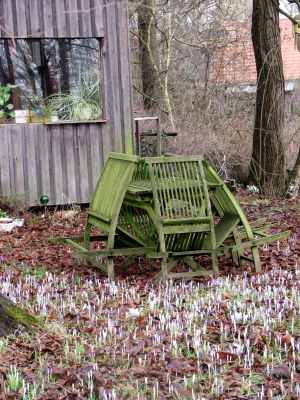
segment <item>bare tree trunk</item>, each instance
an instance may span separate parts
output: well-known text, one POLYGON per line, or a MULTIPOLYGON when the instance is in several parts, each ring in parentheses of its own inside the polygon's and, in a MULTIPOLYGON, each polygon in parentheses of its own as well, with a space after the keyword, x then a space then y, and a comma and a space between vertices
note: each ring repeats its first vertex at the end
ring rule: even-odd
POLYGON ((10 300, 0 294, 0 337, 6 337, 7 335, 15 333, 17 330, 24 329, 31 331, 38 327, 39 323, 38 319, 25 310, 20 308, 10 300))
POLYGON ((138 8, 138 21, 139 33, 140 61, 144 98, 143 96, 143 101, 145 109, 150 110, 155 104, 154 100, 156 96, 157 88, 157 82, 158 76, 153 66, 153 62, 151 59, 151 53, 154 58, 157 47, 156 40, 156 29, 154 25, 154 18, 153 14, 154 0, 143 0, 138 8))
POLYGON ((283 195, 285 187, 285 158, 282 140, 284 109, 284 80, 282 59, 280 41, 279 14, 271 0, 253 0, 252 29, 252 38, 255 56, 257 72, 257 89, 255 122, 253 136, 253 145, 251 165, 251 178, 259 186, 261 193, 268 195, 283 195))

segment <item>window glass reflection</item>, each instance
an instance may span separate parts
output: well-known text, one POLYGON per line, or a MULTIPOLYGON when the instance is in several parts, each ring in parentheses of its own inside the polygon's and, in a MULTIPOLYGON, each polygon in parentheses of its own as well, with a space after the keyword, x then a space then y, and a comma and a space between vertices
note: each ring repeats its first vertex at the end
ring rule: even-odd
MULTIPOLYGON (((51 95, 58 93, 76 94, 79 91, 78 84, 84 75, 91 71, 100 78, 100 40, 95 38, 89 38, 87 39, 43 39, 39 40, 33 39, 4 39, 0 40, 0 81, 2 85, 11 84, 17 85, 17 89, 12 89, 12 100, 15 110, 24 109, 32 109, 37 103, 51 95)), ((100 80, 99 87, 95 93, 93 101, 99 102, 100 94, 100 80)))

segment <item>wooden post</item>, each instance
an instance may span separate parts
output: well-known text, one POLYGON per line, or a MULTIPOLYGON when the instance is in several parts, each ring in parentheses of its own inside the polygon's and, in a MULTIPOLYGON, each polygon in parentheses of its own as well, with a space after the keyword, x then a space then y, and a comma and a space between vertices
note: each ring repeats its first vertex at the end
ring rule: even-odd
POLYGON ((158 115, 157 119, 157 123, 156 121, 157 127, 157 156, 161 156, 162 154, 162 142, 161 133, 160 122, 160 118, 158 115))
POLYGON ((136 130, 135 128, 136 142, 136 151, 137 155, 140 155, 140 150, 141 152, 140 145, 140 136, 139 125, 139 121, 152 120, 156 120, 157 143, 157 156, 161 156, 162 154, 162 143, 160 121, 160 117, 158 116, 151 116, 153 117, 147 116, 135 116, 134 118, 135 124, 136 130))
POLYGON ((139 124, 138 120, 135 119, 135 125, 136 129, 135 133, 136 137, 136 154, 140 156, 141 152, 140 135, 139 128, 139 124))

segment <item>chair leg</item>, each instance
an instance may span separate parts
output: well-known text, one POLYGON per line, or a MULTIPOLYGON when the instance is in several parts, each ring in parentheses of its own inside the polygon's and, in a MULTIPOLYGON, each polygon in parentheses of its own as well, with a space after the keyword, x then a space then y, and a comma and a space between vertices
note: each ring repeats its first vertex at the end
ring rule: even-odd
POLYGON ((207 271, 202 266, 198 264, 194 261, 188 256, 184 256, 183 258, 182 256, 182 261, 183 261, 190 267, 196 271, 207 271))
POLYGON ((90 250, 90 241, 91 229, 91 225, 88 223, 86 223, 85 231, 84 236, 84 247, 88 250, 90 250))
MULTIPOLYGON (((84 247, 88 250, 90 250, 90 240, 91 230, 91 226, 87 221, 84 234, 84 247)), ((86 260, 87 266, 91 267, 90 266, 93 264, 88 260, 86 260)))
MULTIPOLYGON (((243 254, 243 250, 238 250, 234 252, 232 252, 232 258, 233 262, 234 262, 241 267, 245 267, 246 263, 244 259, 241 257, 243 254)), ((233 234, 234 240, 229 244, 233 246, 241 243, 240 235, 239 234, 236 228, 233 229, 233 234)))
POLYGON ((168 265, 167 260, 166 258, 163 258, 161 262, 162 279, 163 284, 165 284, 167 280, 168 269, 168 265))
POLYGON ((168 259, 162 259, 161 264, 161 270, 152 278, 155 279, 163 279, 163 272, 164 274, 163 265, 163 260, 167 261, 166 262, 166 268, 167 274, 169 273, 178 262, 179 258, 175 257, 174 258, 168 259))
POLYGON ((109 279, 113 280, 114 278, 114 266, 113 257, 109 256, 107 258, 107 274, 109 279))
POLYGON ((257 245, 251 248, 251 250, 253 258, 253 262, 255 269, 256 272, 260 272, 261 270, 261 263, 259 254, 257 245))
POLYGON ((129 265, 130 263, 134 261, 134 260, 137 256, 135 253, 134 255, 130 255, 127 257, 125 259, 120 265, 122 266, 126 266, 125 267, 129 265))
MULTIPOLYGON (((243 250, 239 250, 232 252, 231 257, 233 262, 235 263, 241 267, 245 267, 246 263, 244 259, 241 257, 243 254, 243 250)), ((229 244, 233 246, 237 244, 239 244, 242 242, 238 239, 229 244)))
POLYGON ((212 252, 211 256, 212 260, 212 267, 214 275, 214 278, 218 278, 219 274, 218 267, 218 254, 216 252, 212 252))

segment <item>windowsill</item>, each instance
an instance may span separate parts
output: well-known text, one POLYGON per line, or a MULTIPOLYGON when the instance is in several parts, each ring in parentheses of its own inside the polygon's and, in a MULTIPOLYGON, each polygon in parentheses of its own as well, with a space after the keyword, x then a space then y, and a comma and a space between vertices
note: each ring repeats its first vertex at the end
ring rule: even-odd
POLYGON ((79 121, 71 120, 65 120, 41 122, 27 122, 17 123, 13 122, 9 123, 2 123, 1 122, 0 127, 6 125, 4 126, 18 125, 16 126, 23 125, 28 125, 37 124, 42 125, 40 124, 49 125, 56 125, 75 124, 86 124, 101 123, 110 122, 106 119, 99 119, 97 120, 83 120, 79 121))
POLYGON ((46 125, 52 125, 69 124, 80 124, 95 123, 99 123, 108 122, 108 120, 106 119, 100 119, 96 120, 82 120, 78 121, 74 120, 62 120, 54 121, 42 122, 46 125))

